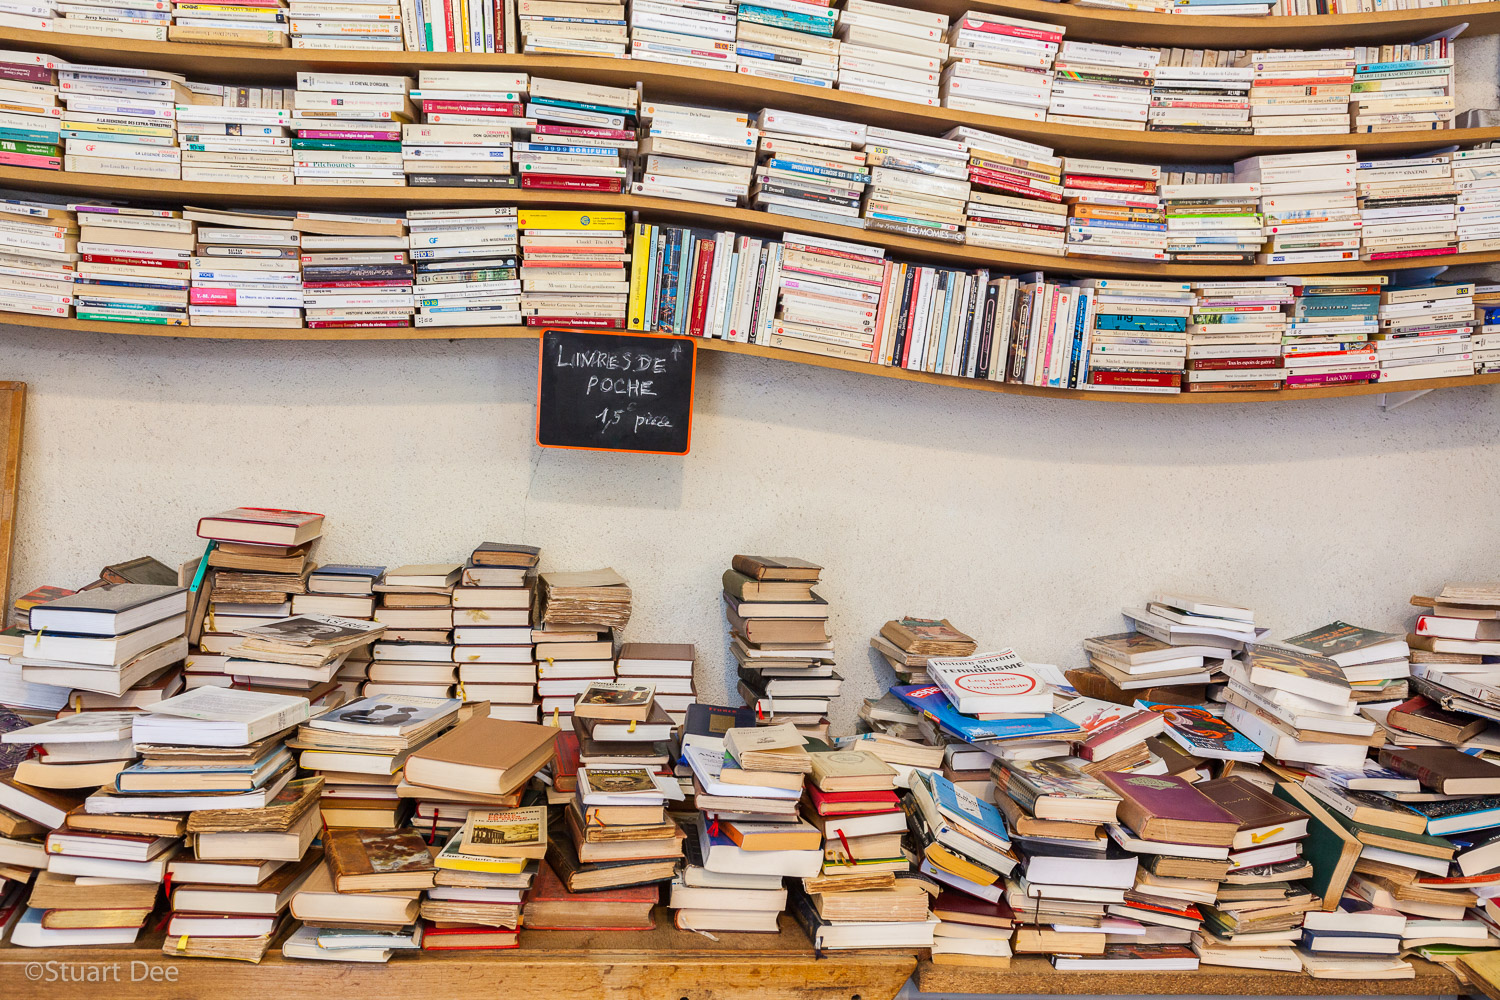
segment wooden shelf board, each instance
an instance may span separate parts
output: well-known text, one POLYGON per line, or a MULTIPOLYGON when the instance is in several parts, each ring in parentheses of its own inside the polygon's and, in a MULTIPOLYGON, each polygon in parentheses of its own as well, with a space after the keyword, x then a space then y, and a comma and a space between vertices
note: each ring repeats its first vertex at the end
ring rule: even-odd
POLYGON ((881 246, 892 253, 968 268, 985 267, 1017 272, 1038 270, 1053 274, 1178 279, 1350 273, 1379 273, 1408 268, 1500 262, 1500 251, 1368 263, 1359 261, 1310 265, 1192 265, 1030 254, 924 239, 778 215, 747 208, 723 208, 667 199, 620 194, 509 189, 295 185, 250 186, 221 183, 178 181, 0 166, 0 186, 89 197, 122 198, 159 203, 166 199, 175 205, 376 207, 394 211, 420 206, 512 205, 644 212, 650 220, 769 233, 807 233, 881 246))
MULTIPOLYGON (((710 93, 715 104, 749 112, 767 107, 826 116, 851 118, 867 124, 937 135, 957 125, 967 125, 1046 145, 1066 155, 1159 162, 1226 162, 1263 153, 1353 148, 1374 157, 1456 145, 1474 145, 1500 138, 1500 128, 1294 136, 1245 136, 1110 130, 1004 118, 724 72, 630 59, 531 55, 317 50, 169 43, 0 28, 0 45, 45 52, 69 60, 167 70, 218 80, 278 82, 291 86, 298 70, 415 74, 422 68, 506 69, 612 86, 643 84, 654 99, 700 102, 710 93)), ((1043 13, 1087 10, 1043 0, 1006 0, 1047 8, 1043 13)), ((1221 44, 1248 45, 1236 26, 1221 44)), ((966 9, 969 0, 927 0, 966 9)), ((1158 15, 1175 21, 1200 19, 1189 15, 1158 15)), ((1094 16, 1151 16, 1098 11, 1094 16)), ((1112 34, 1103 37, 1118 43, 1129 40, 1112 34)), ((1445 11, 1469 8, 1430 8, 1445 11)))
MULTIPOLYGON (((1441 378, 1390 384, 1364 384, 1311 389, 1250 392, 1151 394, 1061 389, 1004 383, 928 373, 758 345, 699 338, 697 347, 708 352, 754 357, 953 388, 1055 399, 1182 405, 1251 403, 1348 397, 1500 383, 1500 374, 1441 378)), ((536 339, 541 328, 513 327, 399 328, 332 330, 190 327, 167 327, 0 314, 0 327, 28 327, 133 336, 174 337, 209 340, 346 341, 497 339, 536 339)))
POLYGON ((1417 975, 1412 979, 1316 979, 1301 973, 1265 971, 1208 966, 1190 972, 1056 971, 1045 957, 1025 956, 1014 958, 1008 970, 935 964, 925 957, 918 962, 916 985, 920 991, 952 994, 987 993, 1010 995, 1176 995, 1253 996, 1462 995, 1469 991, 1444 967, 1418 959, 1410 959, 1417 975))
POLYGON ((657 929, 647 932, 562 932, 522 930, 521 948, 498 951, 399 953, 386 965, 284 959, 273 949, 260 965, 192 958, 176 959, 162 955, 160 934, 143 935, 137 946, 126 948, 0 948, 0 995, 31 1000, 80 1000, 107 995, 111 1000, 158 1000, 165 996, 197 1000, 240 1000, 247 997, 275 997, 279 1000, 328 1000, 332 997, 503 997, 507 1000, 591 1000, 606 995, 643 1000, 847 1000, 891 1000, 916 966, 913 951, 832 952, 817 960, 804 933, 784 914, 780 934, 718 934, 719 941, 673 928, 671 910, 657 912, 657 929), (120 963, 119 981, 103 985, 78 982, 34 982, 26 976, 27 964, 53 962, 75 969, 120 963), (131 981, 132 963, 160 970, 175 966, 176 981, 131 981))

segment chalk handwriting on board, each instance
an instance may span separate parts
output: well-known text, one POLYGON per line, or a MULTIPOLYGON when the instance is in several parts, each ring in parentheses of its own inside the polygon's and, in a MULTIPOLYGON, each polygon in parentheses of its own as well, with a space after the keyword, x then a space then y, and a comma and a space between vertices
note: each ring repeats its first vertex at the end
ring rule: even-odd
POLYGON ((590 331, 545 330, 540 351, 537 411, 537 444, 548 447, 676 454, 687 454, 690 443, 692 401, 695 373, 695 344, 688 338, 590 331))

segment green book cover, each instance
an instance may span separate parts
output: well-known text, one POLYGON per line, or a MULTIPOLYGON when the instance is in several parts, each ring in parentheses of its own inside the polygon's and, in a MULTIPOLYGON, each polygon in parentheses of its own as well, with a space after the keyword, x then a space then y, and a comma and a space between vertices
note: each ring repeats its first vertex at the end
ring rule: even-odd
POLYGON ((1300 809, 1309 815, 1308 834, 1302 843, 1303 855, 1313 866, 1315 875, 1305 883, 1322 898, 1322 910, 1329 911, 1336 909, 1361 851, 1361 845, 1342 823, 1298 784, 1289 782, 1278 782, 1274 790, 1275 795, 1300 809))

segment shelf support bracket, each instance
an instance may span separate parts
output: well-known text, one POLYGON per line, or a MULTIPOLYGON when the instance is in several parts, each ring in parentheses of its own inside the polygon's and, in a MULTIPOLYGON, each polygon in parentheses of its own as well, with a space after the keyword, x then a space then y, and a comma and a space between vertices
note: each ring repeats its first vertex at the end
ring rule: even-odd
POLYGON ((1380 394, 1378 402, 1383 412, 1390 412, 1433 391, 1431 388, 1411 391, 1384 393, 1380 394))

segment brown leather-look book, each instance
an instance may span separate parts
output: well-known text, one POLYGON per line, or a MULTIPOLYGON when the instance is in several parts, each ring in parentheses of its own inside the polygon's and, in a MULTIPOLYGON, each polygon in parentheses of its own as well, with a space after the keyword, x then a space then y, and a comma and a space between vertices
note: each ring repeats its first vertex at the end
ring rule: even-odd
POLYGON ((1444 794, 1463 795, 1489 795, 1500 794, 1500 766, 1470 756, 1450 747, 1405 748, 1382 748, 1378 761, 1383 765, 1420 781, 1424 787, 1444 794))
POLYGON ((325 838, 325 854, 336 892, 364 891, 377 892, 429 888, 433 886, 436 868, 426 842, 413 830, 383 830, 338 828, 327 831, 325 838))
POLYGON ((1231 846, 1239 828, 1238 820, 1181 778, 1171 775, 1146 775, 1124 772, 1102 772, 1097 776, 1123 799, 1118 812, 1121 821, 1143 840, 1206 846, 1231 846))
POLYGON ((820 565, 795 557, 780 557, 749 555, 735 555, 732 560, 732 569, 758 581, 817 581, 822 569, 820 565))
POLYGON ((1278 843, 1305 835, 1308 817, 1306 813, 1248 780, 1233 775, 1195 784, 1196 788, 1216 804, 1240 821, 1239 831, 1232 846, 1239 850, 1278 843))

